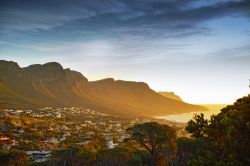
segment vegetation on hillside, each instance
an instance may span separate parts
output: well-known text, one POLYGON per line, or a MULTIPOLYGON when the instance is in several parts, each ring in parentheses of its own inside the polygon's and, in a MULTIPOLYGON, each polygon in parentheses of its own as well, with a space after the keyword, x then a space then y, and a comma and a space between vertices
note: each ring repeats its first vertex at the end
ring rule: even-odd
POLYGON ((203 114, 195 115, 193 120, 189 121, 186 130, 190 132, 197 143, 199 143, 199 149, 198 154, 195 159, 190 161, 188 165, 195 166, 208 166, 212 165, 219 166, 245 166, 250 164, 250 101, 250 95, 239 99, 232 105, 230 105, 222 109, 218 115, 211 116, 211 120, 205 120, 203 114))

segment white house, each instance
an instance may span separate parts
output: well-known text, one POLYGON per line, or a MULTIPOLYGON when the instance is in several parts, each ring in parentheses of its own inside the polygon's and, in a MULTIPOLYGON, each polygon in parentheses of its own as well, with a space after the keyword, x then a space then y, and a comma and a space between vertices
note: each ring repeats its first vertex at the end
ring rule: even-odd
POLYGON ((26 152, 29 156, 30 154, 30 159, 36 162, 43 162, 49 160, 51 157, 51 151, 28 151, 26 152))

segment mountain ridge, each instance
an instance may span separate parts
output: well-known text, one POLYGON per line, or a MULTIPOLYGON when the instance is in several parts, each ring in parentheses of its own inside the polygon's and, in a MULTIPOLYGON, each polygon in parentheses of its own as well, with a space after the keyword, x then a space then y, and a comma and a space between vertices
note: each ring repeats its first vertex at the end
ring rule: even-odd
POLYGON ((173 92, 159 91, 158 93, 163 96, 169 98, 179 101, 183 101, 181 97, 177 95, 173 92))
POLYGON ((58 107, 59 106, 83 106, 92 108, 105 113, 118 114, 127 114, 139 116, 153 116, 164 115, 179 112, 186 112, 207 110, 205 107, 194 105, 164 97, 153 90, 144 82, 139 82, 116 80, 113 77, 95 81, 90 81, 79 72, 72 70, 68 68, 64 69, 58 62, 50 62, 42 65, 36 64, 21 68, 16 62, 0 60, 0 107, 21 107, 25 108, 32 107, 36 108, 46 106, 58 107))

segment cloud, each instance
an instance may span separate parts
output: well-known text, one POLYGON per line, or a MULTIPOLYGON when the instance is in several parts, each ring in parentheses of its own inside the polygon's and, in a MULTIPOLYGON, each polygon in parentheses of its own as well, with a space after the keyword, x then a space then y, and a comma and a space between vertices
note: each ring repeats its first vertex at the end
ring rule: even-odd
POLYGON ((161 0, 140 0, 136 1, 132 0, 107 0, 103 1, 97 0, 86 1, 76 0, 72 1, 62 0, 26 0, 22 1, 18 0, 2 0, 0 7, 0 22, 2 30, 0 31, 40 31, 46 30, 59 31, 57 30, 68 31, 92 32, 105 34, 104 33, 117 31, 120 33, 131 31, 130 33, 137 33, 137 31, 148 33, 147 29, 151 31, 158 29, 162 32, 168 29, 169 33, 174 32, 190 30, 191 29, 200 31, 199 23, 207 20, 226 15, 230 15, 236 12, 240 12, 249 9, 250 4, 248 0, 242 1, 224 1, 208 5, 196 7, 194 4, 198 1, 174 0, 169 0, 165 1, 161 0))
POLYGON ((250 61, 250 46, 248 43, 247 45, 241 46, 236 47, 232 48, 223 49, 215 52, 205 53, 207 54, 202 55, 202 57, 206 57, 206 56, 211 58, 212 57, 220 57, 222 59, 230 59, 235 61, 237 58, 238 60, 242 58, 243 59, 248 59, 248 64, 250 61))
MULTIPOLYGON (((243 17, 248 17, 247 12, 249 8, 250 4, 248 0, 229 0, 215 1, 197 0, 129 0, 74 0, 70 1, 66 0, 2 0, 0 6, 0 47, 23 48, 21 49, 36 51, 42 54, 59 56, 66 53, 73 54, 78 57, 93 61, 103 58, 111 60, 110 63, 120 63, 125 60, 129 63, 134 63, 157 62, 163 59, 173 59, 172 54, 177 59, 188 53, 177 51, 187 48, 186 44, 190 44, 190 40, 186 42, 182 40, 188 37, 198 35, 214 35, 213 28, 205 24, 207 21, 227 16, 241 15, 243 17), (175 42, 175 40, 179 40, 173 49, 171 42, 175 42), (174 54, 172 50, 177 50, 174 54)), ((71 61, 75 58, 67 58, 71 61)), ((185 57, 189 58, 191 53, 185 57)))

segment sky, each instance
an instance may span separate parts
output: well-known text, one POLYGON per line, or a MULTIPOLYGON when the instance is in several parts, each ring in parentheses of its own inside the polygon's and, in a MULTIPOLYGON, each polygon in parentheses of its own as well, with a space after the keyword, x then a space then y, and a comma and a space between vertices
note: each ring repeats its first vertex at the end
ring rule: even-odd
POLYGON ((23 67, 33 64, 42 64, 48 62, 59 62, 66 68, 79 71, 91 81, 110 77, 118 79, 148 82, 150 87, 156 91, 172 91, 182 97, 186 102, 195 103, 232 103, 237 99, 249 93, 250 65, 250 0, 104 0, 0 0, 0 59, 14 61, 23 67))

